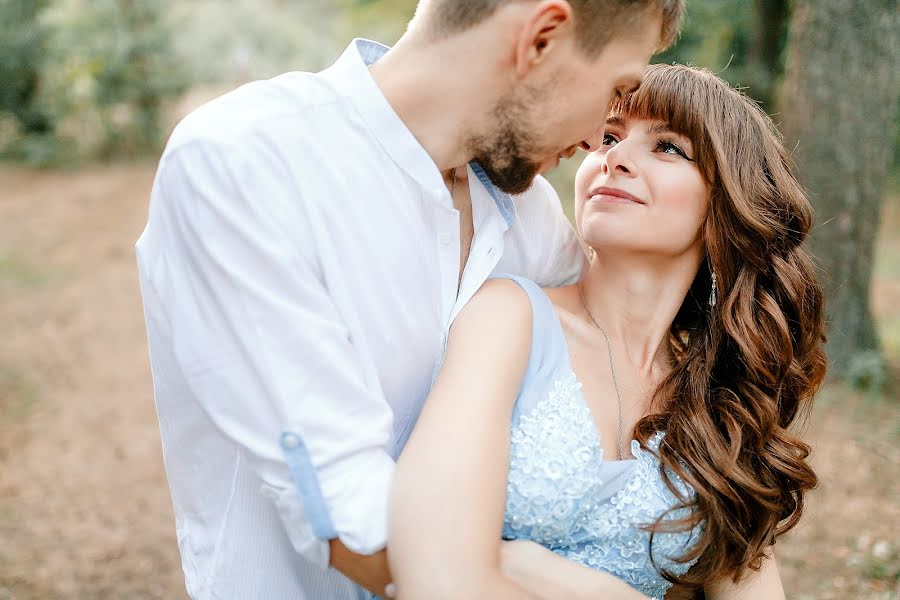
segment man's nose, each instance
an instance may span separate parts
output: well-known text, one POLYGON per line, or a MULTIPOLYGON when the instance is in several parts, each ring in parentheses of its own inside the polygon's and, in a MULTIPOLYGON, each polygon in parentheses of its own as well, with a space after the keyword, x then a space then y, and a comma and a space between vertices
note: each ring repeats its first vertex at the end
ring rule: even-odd
POLYGON ((598 149, 602 144, 603 134, 605 129, 605 125, 599 127, 589 136, 582 140, 582 142, 578 145, 587 152, 592 152, 598 149))

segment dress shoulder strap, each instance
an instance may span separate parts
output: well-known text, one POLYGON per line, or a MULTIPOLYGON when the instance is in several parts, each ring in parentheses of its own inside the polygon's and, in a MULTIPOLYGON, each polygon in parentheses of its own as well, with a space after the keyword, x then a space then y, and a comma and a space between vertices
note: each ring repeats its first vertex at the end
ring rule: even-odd
POLYGON ((516 275, 502 274, 492 277, 509 279, 519 285, 528 296, 531 302, 533 317, 532 347, 528 370, 526 374, 525 383, 534 377, 551 375, 556 371, 560 364, 568 364, 568 353, 562 328, 551 300, 539 285, 530 279, 516 275))

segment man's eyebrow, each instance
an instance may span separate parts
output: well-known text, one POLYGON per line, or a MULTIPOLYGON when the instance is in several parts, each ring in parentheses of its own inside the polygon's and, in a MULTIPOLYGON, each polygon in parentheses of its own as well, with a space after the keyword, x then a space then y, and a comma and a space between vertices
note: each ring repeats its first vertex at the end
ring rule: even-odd
POLYGON ((606 125, 616 127, 625 128, 625 121, 621 118, 617 116, 611 116, 606 119, 606 125))
POLYGON ((643 78, 641 77, 635 77, 625 81, 623 86, 627 86, 626 93, 632 93, 638 90, 642 82, 643 78))

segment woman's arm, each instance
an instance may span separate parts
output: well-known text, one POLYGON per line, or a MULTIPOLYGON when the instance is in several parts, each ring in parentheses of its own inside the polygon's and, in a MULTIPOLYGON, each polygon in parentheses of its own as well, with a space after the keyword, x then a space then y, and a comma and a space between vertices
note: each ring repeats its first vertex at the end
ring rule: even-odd
POLYGON ((531 347, 532 311, 528 296, 512 281, 500 279, 488 281, 460 313, 451 330, 444 364, 394 472, 389 510, 389 562, 399 598, 526 598, 531 596, 500 573, 500 549, 507 477, 511 411, 527 365, 531 347))
MULTIPOLYGON (((648 598, 613 576, 570 561, 531 541, 504 542, 501 557, 502 573, 542 600, 614 598, 624 600, 640 600, 648 598)), ((752 571, 737 584, 729 578, 704 587, 707 600, 784 600, 785 596, 774 556, 770 550, 769 557, 765 559, 760 571, 752 571)))
POLYGON ((763 559, 763 563, 759 571, 750 571, 739 583, 734 583, 730 578, 705 586, 704 590, 707 600, 785 600, 785 595, 773 551, 770 547, 767 557, 763 559))
POLYGON ((524 540, 503 543, 501 555, 501 567, 504 574, 542 600, 595 600, 599 599, 634 600, 650 600, 646 596, 612 575, 592 569, 558 555, 537 543, 524 540))

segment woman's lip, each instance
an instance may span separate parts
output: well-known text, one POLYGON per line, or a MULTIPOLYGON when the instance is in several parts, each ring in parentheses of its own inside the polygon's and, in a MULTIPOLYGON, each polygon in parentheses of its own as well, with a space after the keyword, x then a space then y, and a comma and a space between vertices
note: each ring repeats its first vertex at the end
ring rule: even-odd
POLYGON ((608 200, 633 203, 638 204, 645 204, 644 202, 631 194, 619 189, 606 187, 599 187, 591 191, 589 195, 589 199, 592 199, 596 197, 606 197, 608 200))

